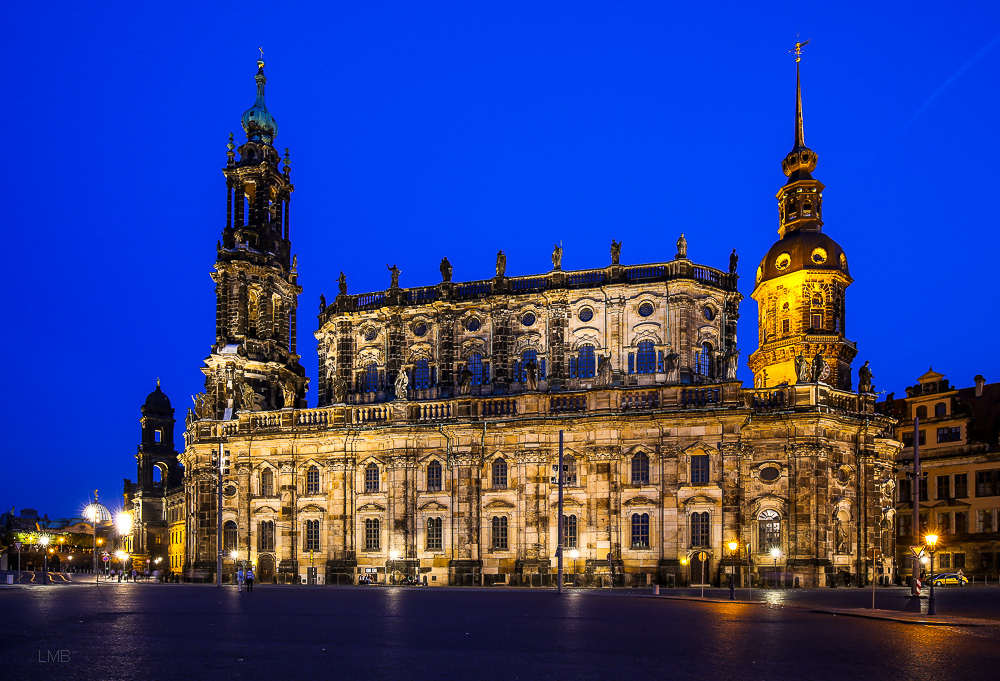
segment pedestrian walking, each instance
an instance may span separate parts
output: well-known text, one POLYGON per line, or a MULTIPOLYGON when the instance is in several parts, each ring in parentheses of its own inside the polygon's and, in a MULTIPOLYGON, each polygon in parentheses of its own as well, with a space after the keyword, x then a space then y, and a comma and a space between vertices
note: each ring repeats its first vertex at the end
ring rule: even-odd
POLYGON ((246 572, 245 579, 247 588, 247 592, 252 592, 253 585, 254 579, 254 572, 251 566, 246 572))
POLYGON ((237 575, 238 591, 242 592, 245 576, 244 571, 242 567, 237 570, 237 575))

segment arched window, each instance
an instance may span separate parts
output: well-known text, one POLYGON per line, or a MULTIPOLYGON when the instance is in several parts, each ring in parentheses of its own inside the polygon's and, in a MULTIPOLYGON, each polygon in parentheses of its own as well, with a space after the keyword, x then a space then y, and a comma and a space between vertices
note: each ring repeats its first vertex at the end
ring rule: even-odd
POLYGON ((365 470, 365 493, 374 493, 379 491, 379 470, 376 464, 369 464, 365 470))
POLYGON ((710 521, 708 512, 696 512, 691 514, 691 547, 706 547, 710 546, 710 521))
POLYGON ((641 374, 651 374, 655 372, 656 356, 653 341, 643 341, 638 344, 636 364, 636 373, 641 374))
POLYGON ((702 344, 702 350, 696 353, 696 367, 697 373, 703 376, 710 376, 713 374, 712 369, 712 347, 710 343, 706 342, 702 344))
POLYGON ((274 521, 260 521, 258 528, 258 551, 273 551, 275 546, 274 537, 274 521))
POLYGON ((370 393, 378 392, 378 365, 374 362, 370 362, 365 367, 363 377, 363 392, 370 393))
POLYGON ((577 356, 570 358, 570 378, 587 378, 594 377, 596 372, 596 368, 595 349, 593 345, 587 344, 580 346, 577 356))
POLYGON ((926 406, 922 405, 917 407, 916 412, 916 417, 923 419, 927 419, 927 410, 926 406))
POLYGON ((529 349, 524 351, 520 360, 515 362, 514 373, 515 381, 522 382, 527 382, 527 365, 533 361, 536 363, 536 380, 543 380, 545 377, 545 360, 538 361, 537 356, 537 350, 533 349, 529 349))
POLYGON ((649 513, 633 514, 631 517, 631 548, 647 548, 650 546, 649 539, 649 513))
POLYGON ((365 521, 365 550, 379 550, 380 546, 380 522, 378 518, 367 518, 365 521))
POLYGON ((484 369, 481 353, 474 353, 468 357, 467 368, 472 373, 471 382, 472 385, 480 385, 484 384, 483 368, 484 369))
POLYGON ((440 491, 442 488, 442 465, 437 461, 432 461, 427 468, 427 491, 440 491))
POLYGON ((443 544, 442 519, 438 516, 433 518, 428 518, 426 534, 428 550, 443 550, 443 544))
POLYGON ((577 462, 574 456, 564 456, 563 463, 565 474, 564 481, 564 485, 569 486, 577 486, 577 462))
POLYGON ((940 417, 946 415, 946 406, 944 402, 940 402, 935 405, 935 417, 940 417))
POLYGON ((563 548, 577 548, 578 544, 578 524, 576 515, 563 516, 563 548))
POLYGON ((507 550, 508 546, 508 519, 504 516, 493 516, 491 523, 492 530, 491 537, 491 546, 493 550, 507 550))
POLYGON ((274 496, 274 476, 273 472, 270 468, 266 468, 261 471, 260 478, 260 495, 267 497, 274 496))
POLYGON ((319 471, 316 466, 311 466, 307 471, 307 484, 306 495, 316 495, 320 493, 319 471))
POLYGON ((631 468, 631 481, 633 485, 645 485, 649 484, 649 458, 645 453, 639 452, 633 456, 631 468))
POLYGON ((414 389, 426 389, 430 387, 431 382, 429 365, 427 360, 421 359, 416 362, 414 373, 414 389))
POLYGON ((225 522, 223 528, 223 539, 224 551, 228 553, 238 548, 237 522, 231 520, 225 522))
POLYGON ((773 548, 780 548, 781 544, 781 522, 779 514, 775 511, 771 509, 766 509, 759 514, 758 519, 758 553, 764 553, 769 551, 773 548))
POLYGON ((320 520, 307 520, 305 524, 305 550, 311 550, 316 551, 320 550, 320 520))
POLYGON ((497 458, 492 465, 492 489, 507 489, 508 483, 507 462, 502 458, 497 458))

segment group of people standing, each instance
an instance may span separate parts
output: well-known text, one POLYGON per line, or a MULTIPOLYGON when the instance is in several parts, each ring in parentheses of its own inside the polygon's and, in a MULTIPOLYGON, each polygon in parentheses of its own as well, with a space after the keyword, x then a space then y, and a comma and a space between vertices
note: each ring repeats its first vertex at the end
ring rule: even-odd
POLYGON ((255 580, 255 574, 252 567, 244 571, 241 567, 237 572, 237 581, 239 589, 241 593, 245 585, 247 592, 252 592, 254 580, 255 580))

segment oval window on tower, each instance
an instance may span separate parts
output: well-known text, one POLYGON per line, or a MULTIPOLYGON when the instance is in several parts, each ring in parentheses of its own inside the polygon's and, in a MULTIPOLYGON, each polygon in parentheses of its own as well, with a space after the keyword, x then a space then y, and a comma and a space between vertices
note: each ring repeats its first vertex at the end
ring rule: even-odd
POLYGON ((811 258, 814 264, 824 264, 827 260, 827 251, 819 246, 812 251, 811 258))
POLYGON ((780 469, 774 466, 768 466, 761 469, 759 473, 760 479, 765 482, 773 482, 780 477, 780 469))
POLYGON ((760 266, 758 266, 756 274, 756 282, 760 282, 763 276, 763 268, 760 266))
POLYGON ((791 257, 789 253, 785 252, 778 256, 775 262, 775 267, 779 270, 783 270, 787 269, 790 265, 791 261, 791 257))
POLYGON ((366 341, 373 341, 377 336, 377 328, 369 326, 363 332, 363 336, 366 341))
POLYGON ((716 314, 714 310, 711 306, 707 305, 703 308, 703 315, 706 320, 711 322, 715 318, 716 314))
POLYGON ((428 328, 426 324, 422 322, 418 322, 418 323, 414 325, 413 330, 414 335, 418 337, 422 337, 426 335, 428 328))
POLYGON ((648 317, 652 315, 654 310, 653 305, 648 302, 644 302, 638 307, 638 312, 641 317, 648 317))
POLYGON ((846 255, 842 253, 840 255, 840 263, 841 269, 846 271, 847 267, 847 262, 846 255))
POLYGON ((481 327, 481 322, 476 317, 471 317, 466 324, 466 329, 471 332, 477 332, 481 327))

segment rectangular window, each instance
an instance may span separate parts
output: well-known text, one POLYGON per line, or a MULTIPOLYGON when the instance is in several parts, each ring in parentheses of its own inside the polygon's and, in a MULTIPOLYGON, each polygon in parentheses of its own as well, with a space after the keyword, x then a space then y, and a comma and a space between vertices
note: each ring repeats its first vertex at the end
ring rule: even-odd
POLYGON ((1000 492, 1000 469, 992 469, 994 470, 976 471, 976 497, 997 496, 1000 492))
POLYGON ((961 440, 961 427, 945 427, 937 429, 937 443, 953 442, 961 440))
POLYGON ((162 432, 162 431, 158 429, 154 431, 154 442, 159 443, 161 442, 162 432))
POLYGON ((994 556, 992 552, 984 551, 981 554, 981 569, 993 571, 994 567, 994 556))
POLYGON ((965 553, 953 553, 953 569, 965 569, 965 553))
POLYGON ((374 493, 379 491, 379 470, 377 466, 373 464, 367 466, 365 472, 365 493, 374 493))
POLYGON ((919 489, 919 501, 928 501, 928 477, 926 473, 921 475, 919 489))
POLYGON ((709 546, 710 535, 709 528, 709 512, 703 512, 701 513, 693 513, 691 517, 691 547, 705 547, 709 546))
POLYGON ((993 532, 993 510, 978 510, 978 531, 984 533, 993 532))
POLYGON ((708 455, 693 455, 691 458, 691 485, 709 484, 709 459, 708 455))
POLYGON ((951 554, 943 553, 939 555, 939 567, 942 569, 949 569, 951 566, 951 554))
POLYGON ((823 324, 823 319, 822 315, 818 314, 812 314, 812 330, 822 330, 823 324))
POLYGON ((967 511, 954 512, 955 526, 954 530, 955 534, 969 533, 969 525, 968 520, 969 516, 967 511))
POLYGON ((955 498, 966 498, 969 496, 968 491, 968 473, 962 473, 960 474, 955 474, 954 479, 954 492, 955 498))
POLYGON ((577 526, 577 515, 570 515, 568 516, 563 516, 563 546, 570 549, 577 548, 577 539, 578 535, 577 526))
POLYGON ((908 503, 912 501, 912 481, 908 478, 904 478, 899 480, 897 501, 900 503, 908 503))
POLYGON ((442 518, 429 518, 427 522, 427 550, 443 550, 442 518))
POLYGON ((380 521, 376 518, 369 518, 365 520, 365 546, 366 550, 379 550, 380 546, 380 521))
POLYGON ((629 353, 628 358, 628 373, 633 375, 634 371, 635 361, 634 353, 629 353))
POLYGON ((508 546, 508 519, 504 516, 497 516, 492 519, 492 528, 491 545, 493 550, 507 550, 508 546))
MULTIPOLYGON (((902 441, 905 447, 913 447, 913 431, 902 433, 902 441)), ((926 431, 922 429, 919 432, 919 445, 923 447, 926 443, 926 431)))
POLYGON ((927 519, 927 513, 920 513, 919 518, 919 533, 922 535, 926 534, 928 530, 927 519))
POLYGON ((306 537, 305 550, 320 550, 320 523, 317 519, 310 521, 306 521, 306 537))
POLYGON ((631 526, 631 548, 649 548, 649 514, 633 514, 631 526))
POLYGON ((950 513, 937 513, 937 530, 941 533, 946 534, 950 534, 951 522, 950 513))
POLYGON ((436 461, 430 464, 427 469, 427 487, 428 491, 441 491, 442 487, 442 466, 436 461))
POLYGON ((950 497, 950 475, 938 475, 936 479, 937 481, 937 499, 946 499, 950 497))

